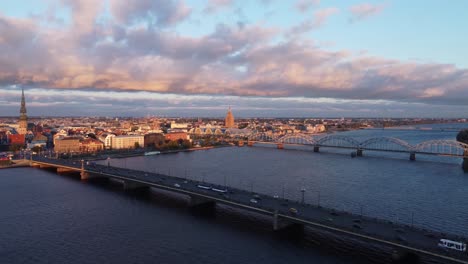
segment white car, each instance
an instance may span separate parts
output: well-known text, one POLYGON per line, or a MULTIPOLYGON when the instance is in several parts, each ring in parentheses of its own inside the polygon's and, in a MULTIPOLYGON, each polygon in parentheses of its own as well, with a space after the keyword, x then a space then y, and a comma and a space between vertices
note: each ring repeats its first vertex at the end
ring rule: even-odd
POLYGON ((255 203, 255 204, 259 202, 255 199, 251 199, 250 201, 251 203, 255 203))
POLYGON ((182 187, 178 184, 176 183, 175 183, 174 186, 178 188, 182 187))

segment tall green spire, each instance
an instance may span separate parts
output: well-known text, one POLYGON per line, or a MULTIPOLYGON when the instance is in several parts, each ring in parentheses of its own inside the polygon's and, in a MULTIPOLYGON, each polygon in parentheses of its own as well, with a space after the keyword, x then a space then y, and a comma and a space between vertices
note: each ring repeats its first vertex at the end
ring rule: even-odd
POLYGON ((27 113, 25 99, 24 93, 24 89, 22 89, 21 107, 20 110, 20 119, 27 119, 27 115, 26 115, 27 113))

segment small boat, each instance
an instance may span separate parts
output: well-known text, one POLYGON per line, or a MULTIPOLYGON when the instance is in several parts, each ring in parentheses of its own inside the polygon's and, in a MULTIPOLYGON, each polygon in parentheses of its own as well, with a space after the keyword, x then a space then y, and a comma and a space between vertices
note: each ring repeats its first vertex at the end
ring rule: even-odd
POLYGON ((144 155, 146 156, 153 155, 157 155, 161 153, 160 151, 152 151, 148 152, 145 152, 144 155))

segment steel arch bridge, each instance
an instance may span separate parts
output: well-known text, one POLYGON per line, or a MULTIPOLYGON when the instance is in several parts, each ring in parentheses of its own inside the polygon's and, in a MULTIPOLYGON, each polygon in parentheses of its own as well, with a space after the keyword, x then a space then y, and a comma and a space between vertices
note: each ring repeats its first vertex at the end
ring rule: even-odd
POLYGON ((286 134, 285 136, 281 137, 278 138, 277 142, 286 144, 305 145, 315 145, 316 142, 315 141, 311 136, 303 134, 286 134))
POLYGON ((382 150, 386 151, 401 152, 414 152, 414 146, 411 145, 405 141, 396 138, 388 137, 378 137, 376 138, 372 138, 360 143, 359 146, 361 149, 370 150, 382 151, 382 150))
POLYGON ((468 144, 467 144, 453 140, 429 140, 431 141, 426 141, 419 144, 414 147, 417 153, 426 154, 440 155, 447 156, 451 156, 468 157, 468 144))
POLYGON ((360 143, 356 140, 351 137, 340 135, 330 135, 323 137, 316 141, 316 146, 321 147, 328 147, 347 148, 354 148, 352 149, 358 148, 360 143))
POLYGON ((249 141, 264 142, 277 142, 278 137, 276 137, 269 133, 261 132, 257 132, 249 135, 248 138, 249 141))
POLYGON ((389 137, 378 137, 367 139, 363 141, 358 141, 352 137, 341 135, 329 135, 316 139, 309 135, 297 133, 295 134, 288 134, 281 137, 275 136, 270 133, 260 132, 255 132, 248 135, 248 140, 253 142, 290 145, 303 145, 314 146, 314 151, 318 152, 320 147, 350 149, 355 149, 358 156, 362 155, 363 150, 390 152, 401 152, 411 154, 410 159, 415 159, 415 154, 435 155, 444 156, 463 157, 468 159, 468 145, 454 140, 432 140, 423 142, 416 145, 412 145, 405 141, 397 138, 389 137))

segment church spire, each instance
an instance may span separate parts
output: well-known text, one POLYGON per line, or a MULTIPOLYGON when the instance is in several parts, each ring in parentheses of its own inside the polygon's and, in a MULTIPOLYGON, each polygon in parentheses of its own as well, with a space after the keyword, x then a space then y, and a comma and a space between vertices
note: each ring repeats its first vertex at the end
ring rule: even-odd
POLYGON ((23 135, 27 133, 27 122, 28 118, 26 112, 27 114, 26 107, 24 92, 24 89, 22 89, 21 106, 20 111, 19 126, 17 132, 21 135, 23 135))
POLYGON ((27 112, 26 107, 24 92, 24 89, 22 89, 21 107, 20 112, 21 116, 26 115, 27 112))

